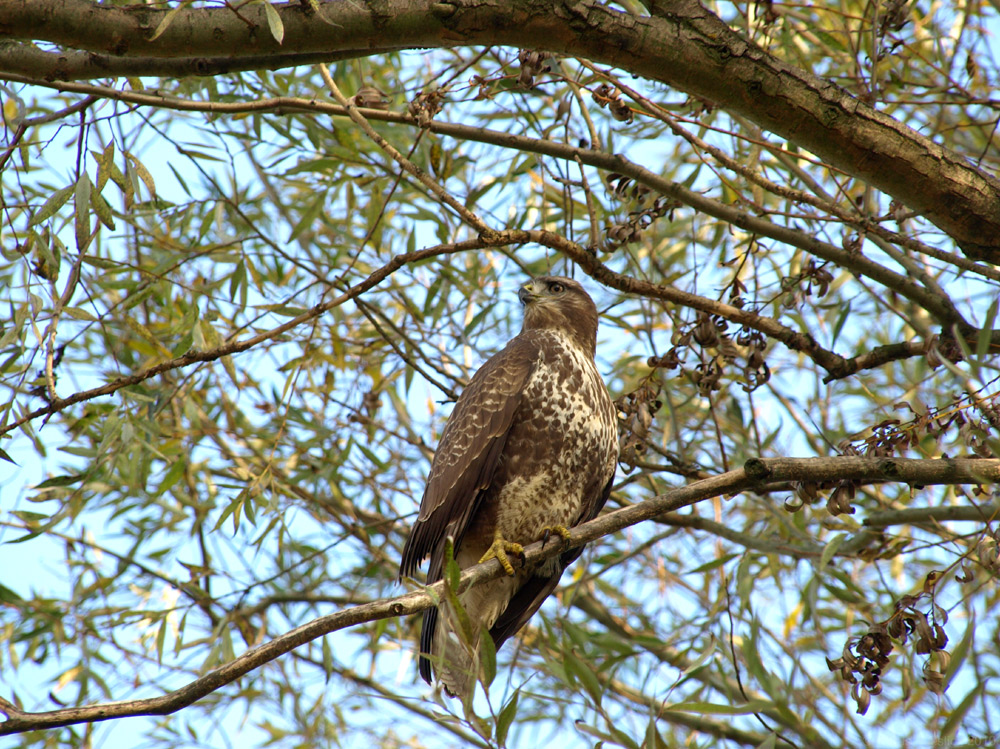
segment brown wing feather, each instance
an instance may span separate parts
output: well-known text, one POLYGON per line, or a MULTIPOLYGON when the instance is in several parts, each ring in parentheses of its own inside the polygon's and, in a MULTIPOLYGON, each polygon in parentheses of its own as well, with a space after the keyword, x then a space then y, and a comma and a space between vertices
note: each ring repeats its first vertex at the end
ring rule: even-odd
MULTIPOLYGON (((433 461, 417 520, 403 549, 399 576, 412 575, 428 553, 431 557, 426 581, 429 585, 441 578, 445 539, 449 535, 459 544, 480 501, 483 492, 490 484, 501 456, 525 386, 536 364, 539 352, 535 345, 521 338, 515 338, 477 371, 459 399, 447 423, 433 461)), ((431 682, 431 664, 426 655, 430 653, 438 616, 437 608, 425 609, 421 628, 419 670, 424 681, 431 682)))
MULTIPOLYGON (((564 570, 582 554, 583 546, 568 550, 560 556, 556 570, 549 576, 533 576, 519 589, 490 631, 496 650, 500 647, 504 641, 521 629, 556 587, 564 570)), ((587 522, 595 518, 604 506, 609 496, 613 482, 613 475, 601 490, 590 498, 577 524, 587 522)))
POLYGON ((539 352, 536 345, 517 336, 479 369, 461 395, 447 423, 434 458, 417 519, 402 552, 399 577, 412 575, 426 556, 432 555, 428 584, 440 578, 441 559, 444 539, 450 535, 459 543, 479 502, 483 490, 490 485, 517 409, 521 402, 521 393, 536 364, 539 352))

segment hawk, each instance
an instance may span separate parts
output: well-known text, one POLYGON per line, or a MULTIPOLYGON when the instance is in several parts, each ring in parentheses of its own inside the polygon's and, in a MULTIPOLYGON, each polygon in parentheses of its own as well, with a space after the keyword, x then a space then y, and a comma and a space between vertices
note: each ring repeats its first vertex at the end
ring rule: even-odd
POLYGON ((525 311, 521 332, 476 372, 458 400, 444 430, 432 464, 417 519, 403 549, 399 577, 410 576, 429 554, 428 585, 441 579, 447 538, 453 539, 455 560, 462 569, 496 557, 508 575, 466 590, 459 599, 471 622, 472 641, 462 635, 457 615, 447 601, 424 612, 420 643, 420 675, 431 684, 432 670, 450 695, 470 698, 479 674, 478 656, 480 632, 488 632, 497 648, 525 624, 556 586, 564 569, 582 553, 579 547, 534 566, 512 565, 509 557, 522 553, 523 546, 556 533, 568 537, 567 528, 595 518, 608 499, 618 454, 616 411, 594 363, 599 312, 579 282, 563 277, 549 276, 532 279, 517 292, 525 311))

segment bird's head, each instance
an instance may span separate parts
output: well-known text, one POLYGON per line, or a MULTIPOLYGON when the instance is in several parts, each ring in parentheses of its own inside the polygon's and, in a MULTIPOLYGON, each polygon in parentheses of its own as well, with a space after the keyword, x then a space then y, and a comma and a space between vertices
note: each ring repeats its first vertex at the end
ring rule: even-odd
POLYGON ((541 329, 554 329, 569 335, 592 357, 596 349, 596 336, 598 324, 598 313, 595 303, 579 283, 571 278, 557 276, 542 276, 525 283, 517 292, 524 309, 524 322, 522 330, 541 329))

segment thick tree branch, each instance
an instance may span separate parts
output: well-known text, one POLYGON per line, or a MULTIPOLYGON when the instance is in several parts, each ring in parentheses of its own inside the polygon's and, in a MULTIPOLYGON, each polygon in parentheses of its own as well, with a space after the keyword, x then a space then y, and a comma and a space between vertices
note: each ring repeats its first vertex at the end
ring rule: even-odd
MULTIPOLYGON (((156 76, 166 78, 178 78, 192 76, 209 76, 263 69, 276 69, 323 63, 327 64, 371 55, 369 50, 347 49, 336 52, 325 51, 308 53, 264 54, 255 56, 170 58, 160 57, 123 57, 83 51, 68 51, 50 52, 28 45, 0 43, 0 74, 16 74, 49 81, 97 79, 112 77, 156 76)), ((386 49, 382 53, 398 51, 386 49)), ((0 11, 4 1, 0 0, 0 11)))
MULTIPOLYGON (((857 457, 835 457, 803 459, 750 459, 743 468, 693 483, 637 504, 612 512, 572 529, 569 540, 543 545, 540 541, 525 548, 526 562, 539 561, 641 522, 710 498, 765 487, 774 482, 796 481, 819 482, 838 480, 873 481, 894 481, 913 485, 997 483, 1000 479, 1000 460, 948 459, 919 460, 905 459, 872 459, 857 457)), ((333 632, 365 622, 416 613, 428 607, 444 593, 443 580, 426 589, 345 609, 312 621, 255 648, 181 688, 158 697, 115 702, 36 713, 26 712, 0 697, 0 711, 8 716, 0 726, 0 736, 139 715, 162 715, 175 712, 302 645, 333 632)), ((495 559, 464 571, 459 589, 501 576, 502 568, 495 559)))
MULTIPOLYGON (((919 212, 955 239, 969 256, 1000 263, 1000 181, 894 119, 865 104, 841 88, 783 62, 743 38, 695 0, 659 0, 652 5, 654 16, 642 17, 586 0, 451 0, 428 3, 422 0, 371 0, 364 4, 318 0, 316 12, 306 2, 276 5, 285 33, 280 45, 270 33, 263 6, 180 9, 156 39, 152 38, 167 12, 146 6, 107 6, 84 0, 0 0, 0 36, 48 41, 72 49, 125 59, 231 58, 235 66, 241 57, 275 57, 274 68, 289 63, 287 49, 298 55, 339 55, 365 48, 370 55, 403 48, 496 45, 546 49, 613 65, 708 99, 813 152, 831 164, 862 179, 919 212)), ((83 74, 65 67, 65 78, 83 74)))

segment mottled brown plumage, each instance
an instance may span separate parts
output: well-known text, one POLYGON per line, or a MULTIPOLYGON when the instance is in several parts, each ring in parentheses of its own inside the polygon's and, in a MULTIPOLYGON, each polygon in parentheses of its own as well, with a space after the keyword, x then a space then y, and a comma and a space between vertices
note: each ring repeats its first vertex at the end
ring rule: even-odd
MULTIPOLYGON (((429 554, 428 584, 441 579, 446 538, 454 538, 456 560, 463 569, 497 553, 495 541, 511 550, 595 517, 607 500, 617 456, 615 410, 594 364, 598 318, 596 306, 577 281, 561 277, 541 277, 527 283, 518 294, 524 306, 524 323, 520 333, 477 371, 459 399, 447 423, 435 455, 417 520, 403 550, 399 576, 409 576, 429 554)), ((478 632, 488 630, 497 648, 521 628, 554 589, 564 568, 579 556, 581 549, 572 549, 536 568, 514 567, 511 575, 471 588, 460 597, 472 624, 473 642, 460 636, 449 605, 426 610, 421 635, 420 674, 430 683, 432 667, 449 694, 470 697, 478 672, 478 632)))

